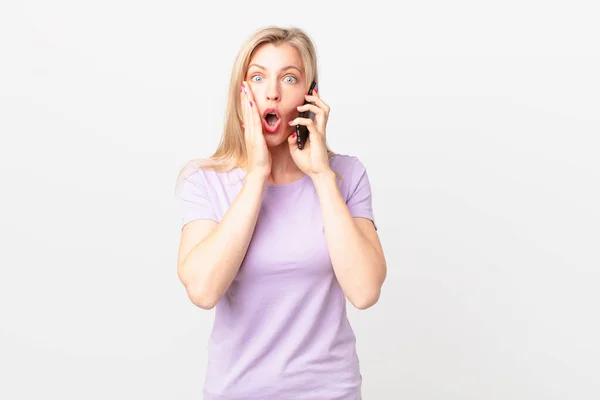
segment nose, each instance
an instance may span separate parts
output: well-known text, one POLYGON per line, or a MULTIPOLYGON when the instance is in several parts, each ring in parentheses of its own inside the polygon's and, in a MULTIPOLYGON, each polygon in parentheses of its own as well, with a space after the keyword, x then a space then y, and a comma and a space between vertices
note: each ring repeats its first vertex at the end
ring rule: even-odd
POLYGON ((279 101, 280 99, 280 94, 278 84, 275 82, 271 82, 273 83, 269 84, 266 92, 266 96, 269 101, 279 101))

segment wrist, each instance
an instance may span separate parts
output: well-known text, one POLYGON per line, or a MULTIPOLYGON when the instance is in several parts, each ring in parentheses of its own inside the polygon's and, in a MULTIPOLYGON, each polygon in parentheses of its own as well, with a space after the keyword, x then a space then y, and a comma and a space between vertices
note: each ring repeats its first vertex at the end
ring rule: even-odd
POLYGON ((336 177, 336 175, 334 171, 330 168, 326 170, 321 172, 311 174, 310 177, 312 180, 315 187, 319 186, 333 182, 335 183, 336 177))
POLYGON ((265 186, 268 181, 269 176, 259 172, 249 172, 246 177, 245 180, 247 182, 258 185, 265 186))

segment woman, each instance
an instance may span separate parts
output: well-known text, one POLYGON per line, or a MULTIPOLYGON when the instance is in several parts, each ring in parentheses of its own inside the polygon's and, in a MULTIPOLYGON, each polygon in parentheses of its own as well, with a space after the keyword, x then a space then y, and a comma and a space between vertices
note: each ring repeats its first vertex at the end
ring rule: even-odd
POLYGON ((203 309, 217 308, 208 351, 209 361, 204 387, 204 400, 306 399, 355 400, 360 398, 362 380, 353 332, 346 316, 346 298, 358 309, 368 308, 377 301, 386 275, 386 263, 374 222, 369 181, 364 165, 354 156, 333 154, 326 145, 326 126, 330 108, 315 90, 313 97, 306 95, 310 82, 317 81, 316 52, 308 36, 302 30, 267 27, 256 32, 240 51, 233 68, 225 126, 220 145, 210 160, 189 163, 179 176, 181 183, 182 229, 178 260, 178 275, 193 303, 203 309), (298 150, 295 125, 308 126, 309 138, 303 150, 298 150), (314 111, 314 120, 299 118, 299 111, 314 111), (314 104, 302 105, 305 99, 314 104))

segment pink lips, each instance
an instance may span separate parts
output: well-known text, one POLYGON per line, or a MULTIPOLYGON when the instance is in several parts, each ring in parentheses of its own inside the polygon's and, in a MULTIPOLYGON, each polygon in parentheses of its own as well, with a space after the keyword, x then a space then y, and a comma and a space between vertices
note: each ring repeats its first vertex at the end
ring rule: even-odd
POLYGON ((279 128, 281 124, 281 119, 279 119, 277 123, 273 126, 269 125, 266 121, 267 120, 263 119, 263 125, 266 131, 270 132, 268 133, 273 133, 277 131, 279 128))
POLYGON ((276 132, 279 128, 281 124, 281 117, 278 111, 274 108, 269 108, 265 110, 264 109, 262 121, 264 127, 267 132, 272 133, 276 132), (269 125, 266 120, 266 115, 270 113, 273 113, 277 115, 278 119, 277 123, 273 126, 269 125))

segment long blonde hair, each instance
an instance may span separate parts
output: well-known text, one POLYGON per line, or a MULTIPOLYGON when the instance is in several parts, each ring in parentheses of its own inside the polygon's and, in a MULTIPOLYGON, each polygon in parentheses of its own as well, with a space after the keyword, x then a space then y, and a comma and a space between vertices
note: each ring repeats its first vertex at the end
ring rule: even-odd
MULTIPOLYGON (((306 79, 305 85, 307 90, 313 80, 318 81, 317 58, 315 48, 311 40, 305 32, 298 28, 284 28, 273 26, 269 26, 260 29, 250 36, 239 52, 233 66, 230 81, 224 127, 219 144, 214 154, 207 159, 195 159, 188 162, 182 169, 177 178, 175 188, 176 192, 183 179, 193 172, 202 168, 210 168, 220 172, 228 171, 235 168, 247 166, 247 154, 244 137, 244 132, 241 126, 243 122, 243 115, 240 105, 240 92, 239 88, 243 81, 250 61, 258 47, 265 44, 272 44, 276 45, 287 44, 296 48, 300 54, 304 67, 306 79)), ((327 146, 328 157, 336 155, 327 146)))

